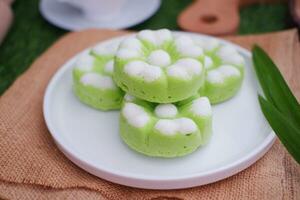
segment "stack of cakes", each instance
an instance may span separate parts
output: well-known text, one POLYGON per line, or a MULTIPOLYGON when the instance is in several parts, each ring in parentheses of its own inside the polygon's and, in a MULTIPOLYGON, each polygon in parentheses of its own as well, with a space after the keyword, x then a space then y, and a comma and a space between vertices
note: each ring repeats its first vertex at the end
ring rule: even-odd
POLYGON ((156 30, 144 30, 123 40, 119 45, 100 45, 93 48, 89 54, 83 54, 78 58, 73 70, 74 92, 80 101, 97 109, 104 110, 121 109, 120 116, 120 134, 124 142, 133 149, 139 152, 150 156, 165 157, 174 157, 186 155, 194 151, 200 146, 207 143, 212 132, 212 112, 210 103, 215 104, 227 100, 236 94, 240 87, 244 76, 244 59, 232 46, 222 45, 216 39, 202 39, 190 37, 185 34, 176 35, 166 29, 156 30))

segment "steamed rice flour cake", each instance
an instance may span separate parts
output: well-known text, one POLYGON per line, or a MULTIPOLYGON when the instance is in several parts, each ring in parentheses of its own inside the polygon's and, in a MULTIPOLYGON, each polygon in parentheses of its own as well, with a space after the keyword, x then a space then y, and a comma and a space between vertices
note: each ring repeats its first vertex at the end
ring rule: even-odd
POLYGON ((120 133, 122 138, 127 145, 138 152, 151 156, 162 157, 174 157, 186 155, 196 150, 200 146, 206 144, 211 134, 212 128, 212 113, 209 100, 205 97, 192 97, 181 102, 162 104, 151 103, 126 94, 123 103, 120 116, 120 133))
POLYGON ((135 35, 124 39, 121 43, 114 46, 108 45, 99 45, 92 49, 89 54, 81 54, 77 60, 73 69, 73 91, 80 101, 97 109, 108 110, 121 108, 120 117, 120 135, 124 142, 131 148, 143 154, 156 157, 176 157, 186 155, 194 151, 202 145, 207 143, 212 132, 212 114, 211 105, 224 101, 234 96, 241 86, 243 80, 245 61, 233 46, 222 44, 217 40, 208 38, 191 37, 186 34, 174 34, 165 28, 157 31, 147 30, 141 31, 135 35))
POLYGON ((220 103, 234 96, 237 92, 241 86, 243 80, 244 72, 244 67, 245 63, 244 59, 237 51, 234 47, 227 45, 220 45, 217 40, 213 39, 208 39, 204 40, 197 40, 196 43, 203 48, 205 53, 204 63, 205 71, 206 69, 205 83, 199 91, 201 95, 207 96, 212 104, 220 103))
POLYGON ((126 39, 121 43, 115 58, 115 71, 114 78, 119 87, 125 91, 137 97, 151 102, 164 103, 176 102, 188 98, 196 93, 204 82, 204 76, 205 72, 201 62, 204 55, 202 48, 186 36, 175 36, 167 29, 155 30, 157 31, 146 30, 141 31, 136 35, 126 39))
POLYGON ((104 110, 116 109, 120 108, 124 93, 115 83, 112 78, 114 66, 114 60, 113 60, 116 48, 117 47, 99 45, 94 48, 89 54, 84 54, 80 55, 74 66, 73 71, 73 89, 75 94, 79 100, 88 105, 94 108, 104 110))

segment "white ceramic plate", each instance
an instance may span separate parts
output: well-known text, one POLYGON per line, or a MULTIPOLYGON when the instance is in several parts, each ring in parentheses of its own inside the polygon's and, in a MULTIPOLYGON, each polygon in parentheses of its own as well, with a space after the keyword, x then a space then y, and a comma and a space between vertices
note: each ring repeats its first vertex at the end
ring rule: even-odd
MULTIPOLYGON (((246 59, 245 78, 241 89, 237 95, 229 101, 213 106, 213 134, 208 145, 199 149, 193 153, 184 157, 169 159, 147 157, 128 148, 119 137, 118 126, 119 111, 104 112, 95 110, 79 102, 72 92, 72 81, 71 70, 76 56, 61 67, 52 79, 47 88, 44 100, 44 116, 48 127, 57 145, 68 158, 80 167, 94 175, 113 182, 129 186, 152 189, 171 189, 192 187, 210 183, 226 178, 248 167, 264 155, 272 145, 275 138, 274 134, 261 113, 257 98, 257 92, 260 91, 252 66, 250 52, 233 44, 246 59)), ((102 43, 116 43, 125 37, 120 37, 102 43)), ((194 37, 209 37, 204 35, 185 33, 176 34, 188 34, 194 37)), ((222 39, 222 43, 230 44, 222 39)), ((87 48, 83 53, 89 53, 87 48)))
POLYGON ((121 29, 131 27, 144 21, 150 17, 159 9, 161 2, 160 0, 128 0, 123 7, 120 12, 121 17, 117 17, 111 20, 101 21, 97 21, 91 20, 87 18, 78 10, 68 4, 62 3, 55 0, 40 0, 40 11, 43 17, 51 23, 61 28, 69 30, 80 30, 90 28, 98 28, 121 29))

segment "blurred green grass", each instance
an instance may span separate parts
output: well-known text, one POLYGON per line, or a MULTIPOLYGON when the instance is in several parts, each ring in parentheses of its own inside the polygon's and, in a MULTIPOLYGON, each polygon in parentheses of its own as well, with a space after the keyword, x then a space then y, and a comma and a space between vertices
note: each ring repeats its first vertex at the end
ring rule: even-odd
MULTIPOLYGON (((12 84, 14 80, 28 68, 35 58, 39 56, 44 51, 57 39, 66 32, 53 26, 43 19, 39 13, 38 6, 39 0, 17 0, 13 6, 15 17, 14 23, 5 40, 0 47, 0 95, 12 84)), ((241 22, 239 30, 239 34, 259 33, 282 30, 288 27, 289 21, 288 6, 284 4, 276 4, 272 5, 253 5, 242 9, 240 13, 241 18, 241 22)), ((177 15, 193 0, 162 0, 162 4, 160 9, 153 17, 141 24, 129 29, 133 30, 167 28, 175 30, 179 30, 179 28, 176 22, 177 15)))

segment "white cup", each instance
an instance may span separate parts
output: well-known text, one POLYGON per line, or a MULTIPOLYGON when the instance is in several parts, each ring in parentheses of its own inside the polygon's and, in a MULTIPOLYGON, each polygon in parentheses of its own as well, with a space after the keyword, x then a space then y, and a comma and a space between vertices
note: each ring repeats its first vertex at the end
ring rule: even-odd
POLYGON ((87 18, 91 20, 98 21, 107 21, 118 17, 120 13, 120 11, 126 0, 56 0, 59 2, 67 3, 78 9, 82 11, 83 15, 87 18))

